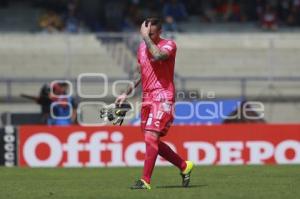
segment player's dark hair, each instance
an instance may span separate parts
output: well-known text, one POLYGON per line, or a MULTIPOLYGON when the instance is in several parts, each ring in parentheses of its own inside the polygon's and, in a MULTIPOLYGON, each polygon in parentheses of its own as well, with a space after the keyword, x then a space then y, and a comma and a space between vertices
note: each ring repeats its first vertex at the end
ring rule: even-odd
POLYGON ((161 22, 160 18, 156 17, 150 17, 145 20, 146 22, 146 26, 148 26, 149 21, 151 24, 151 25, 155 26, 160 30, 162 27, 162 20, 161 22))

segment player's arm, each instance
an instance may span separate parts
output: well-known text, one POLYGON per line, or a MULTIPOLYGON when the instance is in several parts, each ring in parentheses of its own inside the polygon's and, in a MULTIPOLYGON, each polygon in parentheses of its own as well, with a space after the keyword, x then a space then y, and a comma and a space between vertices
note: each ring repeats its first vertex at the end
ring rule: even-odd
POLYGON ((131 84, 129 85, 124 93, 127 95, 131 94, 134 89, 139 85, 141 81, 141 77, 140 68, 141 66, 138 64, 134 71, 133 78, 133 84, 131 84))
POLYGON ((143 37, 144 40, 149 51, 152 55, 155 60, 160 61, 158 60, 163 60, 167 59, 169 55, 168 54, 168 53, 159 49, 151 39, 148 34, 147 36, 143 37))
POLYGON ((138 64, 134 71, 133 78, 133 84, 129 84, 124 93, 117 97, 115 101, 115 104, 122 104, 132 92, 141 82, 141 76, 140 67, 142 67, 138 64))
POLYGON ((152 40, 149 36, 151 24, 149 21, 148 26, 146 26, 146 22, 144 22, 141 27, 141 29, 140 31, 144 41, 149 51, 152 55, 154 59, 158 61, 160 60, 164 60, 168 58, 169 56, 169 54, 167 52, 160 49, 159 48, 152 40))
POLYGON ((37 102, 39 99, 40 98, 35 96, 24 94, 23 93, 19 95, 21 96, 21 97, 32 100, 37 102))

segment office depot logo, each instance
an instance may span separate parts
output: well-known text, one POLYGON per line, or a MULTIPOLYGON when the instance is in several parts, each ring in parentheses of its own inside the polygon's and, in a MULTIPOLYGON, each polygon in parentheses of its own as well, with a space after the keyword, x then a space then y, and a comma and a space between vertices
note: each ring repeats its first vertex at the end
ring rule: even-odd
POLYGON ((300 142, 293 140, 288 140, 280 142, 278 145, 275 145, 270 142, 262 141, 249 141, 245 142, 239 141, 222 141, 218 142, 214 145, 210 143, 206 142, 188 142, 182 143, 187 150, 188 156, 187 154, 188 159, 199 165, 209 165, 213 164, 222 165, 231 165, 254 164, 264 164, 267 159, 274 158, 276 164, 300 164, 300 142), (199 157, 199 152, 202 151, 203 157, 199 157), (243 155, 247 150, 250 155, 243 155))
POLYGON ((143 161, 136 158, 136 154, 140 152, 144 153, 144 146, 142 142, 137 142, 130 144, 125 150, 122 143, 124 138, 122 133, 117 131, 113 132, 110 134, 105 131, 101 131, 95 132, 88 137, 86 132, 82 131, 75 132, 72 132, 68 137, 65 143, 53 134, 45 132, 39 132, 29 137, 24 144, 23 149, 23 155, 28 166, 36 167, 34 166, 43 167, 52 167, 59 166, 62 161, 62 167, 83 167, 81 166, 93 167, 110 166, 141 165, 143 161), (38 147, 42 144, 46 145, 49 149, 48 156, 43 158, 39 157, 38 147), (80 154, 83 156, 87 156, 88 160, 85 164, 81 161, 80 154), (101 156, 105 152, 110 153, 110 158, 106 159, 101 156), (66 158, 64 161, 63 159, 64 152, 66 154, 66 158), (85 154, 81 154, 81 152, 85 152, 85 154), (123 152, 125 153, 123 159, 123 152))
MULTIPOLYGON (((94 167, 117 166, 142 166, 144 157, 145 147, 139 127, 113 127, 105 128, 61 127, 52 128, 44 127, 30 133, 25 132, 26 136, 22 136, 22 128, 20 134, 20 165, 34 167, 94 167)), ((265 140, 260 134, 256 140, 253 136, 249 140, 247 133, 242 132, 242 128, 240 133, 234 133, 234 139, 223 139, 231 136, 229 132, 222 132, 223 127, 212 127, 215 131, 219 131, 217 136, 207 133, 203 133, 206 127, 192 127, 187 132, 187 127, 173 127, 167 141, 170 146, 181 154, 183 158, 191 160, 198 165, 232 165, 255 164, 300 164, 300 141, 299 137, 295 137, 282 133, 282 139, 275 135, 275 139, 268 133, 265 140), (195 131, 198 128, 201 133, 195 131)), ((159 157, 156 165, 168 165, 168 163, 159 157)))

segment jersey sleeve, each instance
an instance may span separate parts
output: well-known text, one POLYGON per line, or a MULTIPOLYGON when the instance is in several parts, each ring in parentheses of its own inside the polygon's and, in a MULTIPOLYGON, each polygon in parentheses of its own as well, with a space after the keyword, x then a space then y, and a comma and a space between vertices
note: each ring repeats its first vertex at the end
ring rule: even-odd
POLYGON ((176 54, 177 47, 176 46, 175 42, 173 41, 168 41, 167 43, 163 45, 160 49, 161 50, 168 53, 169 56, 172 56, 176 54))

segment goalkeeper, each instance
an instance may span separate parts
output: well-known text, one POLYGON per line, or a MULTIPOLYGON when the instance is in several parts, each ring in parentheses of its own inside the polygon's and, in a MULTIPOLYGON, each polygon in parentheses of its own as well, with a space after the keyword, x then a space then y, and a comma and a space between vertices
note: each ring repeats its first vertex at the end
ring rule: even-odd
POLYGON ((150 183, 152 174, 158 154, 170 162, 178 168, 182 177, 182 186, 187 187, 190 181, 190 175, 193 168, 193 163, 189 161, 185 161, 166 144, 159 138, 167 134, 169 128, 173 121, 173 112, 175 100, 174 73, 174 69, 176 53, 176 45, 174 41, 160 38, 162 24, 158 18, 148 18, 141 26, 140 32, 143 39, 137 52, 138 66, 135 73, 134 87, 129 87, 126 92, 119 96, 115 102, 116 106, 120 106, 126 102, 127 97, 138 84, 142 83, 142 98, 141 121, 141 127, 144 134, 144 138, 146 145, 146 150, 143 173, 142 177, 130 188, 135 189, 151 189, 150 183))

